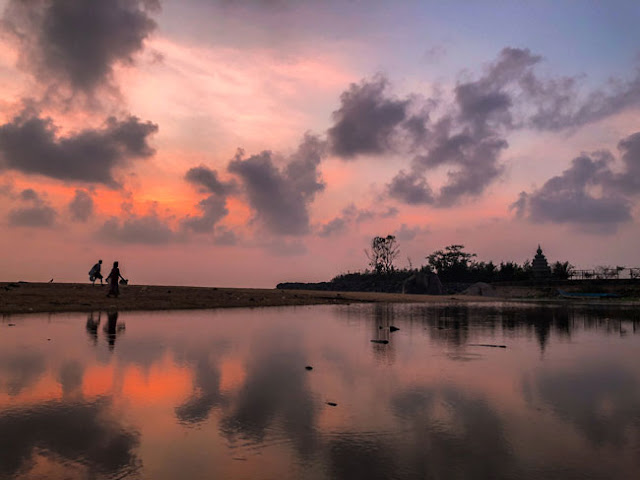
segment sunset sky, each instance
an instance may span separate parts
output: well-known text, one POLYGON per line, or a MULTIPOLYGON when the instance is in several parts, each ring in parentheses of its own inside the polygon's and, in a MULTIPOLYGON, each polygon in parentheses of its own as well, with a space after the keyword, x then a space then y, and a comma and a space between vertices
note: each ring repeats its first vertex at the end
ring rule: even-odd
POLYGON ((135 283, 217 286, 273 287, 280 281, 320 281, 368 266, 364 251, 373 236, 395 234, 401 250, 397 267, 425 265, 425 256, 452 243, 463 244, 482 261, 531 260, 539 243, 550 261, 567 260, 581 269, 614 264, 640 268, 640 28, 639 1, 579 2, 566 1, 502 2, 347 0, 0 0, 0 266, 0 281, 86 281, 89 268, 101 257, 106 268, 119 259, 123 275, 135 283))

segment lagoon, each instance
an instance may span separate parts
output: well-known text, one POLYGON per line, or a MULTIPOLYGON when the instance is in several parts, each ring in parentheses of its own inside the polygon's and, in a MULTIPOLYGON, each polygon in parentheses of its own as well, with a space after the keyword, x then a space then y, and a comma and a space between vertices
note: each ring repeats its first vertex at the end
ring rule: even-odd
POLYGON ((374 304, 187 311, 6 315, 0 322, 0 478, 285 479, 509 479, 570 478, 631 479, 640 472, 640 320, 637 311, 605 306, 544 306, 532 304, 464 303, 452 304, 374 304))

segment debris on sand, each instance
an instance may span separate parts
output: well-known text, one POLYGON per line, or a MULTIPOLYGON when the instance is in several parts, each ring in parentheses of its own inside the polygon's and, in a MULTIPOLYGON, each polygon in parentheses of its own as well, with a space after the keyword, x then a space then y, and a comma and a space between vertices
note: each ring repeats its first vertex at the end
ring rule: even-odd
POLYGON ((389 327, 390 332, 394 332, 400 330, 399 328, 392 325, 392 326, 389 327))
POLYGON ((377 340, 373 339, 372 341, 371 339, 371 342, 381 344, 387 344, 390 342, 387 340, 377 340))
POLYGON ((335 406, 333 407, 337 406, 337 403, 333 402, 326 402, 326 404, 330 406, 335 406))
POLYGON ((467 344, 470 346, 479 346, 484 347, 501 348, 507 348, 507 346, 506 345, 488 344, 467 344))
POLYGON ((308 365, 304 367, 306 368, 305 369, 309 371, 313 369, 313 367, 308 365))

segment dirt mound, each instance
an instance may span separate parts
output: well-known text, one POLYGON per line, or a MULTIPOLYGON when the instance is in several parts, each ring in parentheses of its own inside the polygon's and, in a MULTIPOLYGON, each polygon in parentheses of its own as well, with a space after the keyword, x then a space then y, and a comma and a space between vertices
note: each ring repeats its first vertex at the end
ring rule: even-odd
POLYGON ((466 295, 494 297, 498 296, 497 292, 495 288, 489 284, 482 282, 477 282, 472 285, 463 291, 462 294, 466 295))

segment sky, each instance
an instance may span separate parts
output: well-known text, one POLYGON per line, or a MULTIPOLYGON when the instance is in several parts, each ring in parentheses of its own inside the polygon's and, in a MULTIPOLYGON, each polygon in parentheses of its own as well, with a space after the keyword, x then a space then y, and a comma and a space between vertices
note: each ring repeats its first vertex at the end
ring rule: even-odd
POLYGON ((461 243, 481 261, 524 261, 533 257, 539 243, 549 261, 567 261, 579 268, 606 266, 640 267, 639 235, 640 159, 640 3, 632 1, 452 2, 360 0, 0 0, 0 281, 87 282, 87 272, 99 258, 107 269, 115 259, 132 283, 270 288, 284 281, 315 282, 367 268, 365 251, 374 236, 396 235, 400 250, 396 267, 423 266, 430 252, 461 243))

